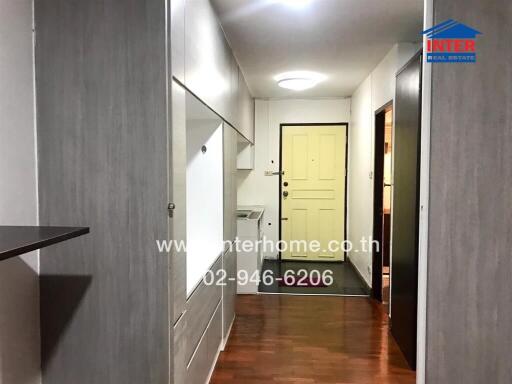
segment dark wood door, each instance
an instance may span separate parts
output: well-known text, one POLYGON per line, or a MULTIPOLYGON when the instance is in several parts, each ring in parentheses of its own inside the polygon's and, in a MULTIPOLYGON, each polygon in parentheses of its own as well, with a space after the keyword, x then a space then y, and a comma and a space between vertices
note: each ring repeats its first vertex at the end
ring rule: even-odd
POLYGON ((415 369, 416 361, 418 258, 419 195, 420 141, 421 99, 421 55, 417 54, 397 75, 396 82, 395 111, 395 142, 393 211, 392 256, 391 328, 393 335, 411 367, 415 369))
POLYGON ((382 301, 382 254, 384 241, 383 234, 383 194, 384 172, 384 156, 385 134, 385 115, 386 111, 383 110, 375 115, 375 143, 374 156, 375 160, 374 165, 374 207, 373 230, 373 239, 378 240, 379 246, 372 248, 373 259, 372 272, 372 293, 374 298, 379 301, 382 301))

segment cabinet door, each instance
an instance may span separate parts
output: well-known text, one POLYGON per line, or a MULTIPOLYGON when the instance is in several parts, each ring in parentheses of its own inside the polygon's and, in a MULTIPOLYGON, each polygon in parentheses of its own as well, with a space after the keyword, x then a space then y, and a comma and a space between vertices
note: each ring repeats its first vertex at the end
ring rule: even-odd
POLYGON ((232 53, 212 6, 208 0, 185 1, 185 86, 224 119, 229 121, 231 93, 231 81, 232 53))
POLYGON ((254 143, 254 100, 251 95, 242 73, 240 70, 239 75, 239 84, 238 107, 238 129, 242 135, 248 139, 252 143, 254 143))
MULTIPOLYGON (((171 87, 171 92, 172 122, 169 135, 169 147, 171 152, 169 158, 169 178, 172 182, 169 185, 169 201, 175 204, 175 208, 172 213, 173 217, 169 219, 169 239, 177 241, 186 241, 186 152, 182 149, 186 147, 186 98, 185 89, 176 82, 172 80, 171 87)), ((172 324, 174 324, 181 315, 185 308, 186 296, 186 253, 182 250, 178 251, 175 246, 171 251, 170 260, 169 282, 171 289, 170 301, 169 305, 172 310, 172 324)))
POLYGON ((237 190, 236 182, 237 173, 237 143, 238 133, 231 127, 228 124, 224 123, 224 241, 233 241, 236 236, 236 226, 237 190))

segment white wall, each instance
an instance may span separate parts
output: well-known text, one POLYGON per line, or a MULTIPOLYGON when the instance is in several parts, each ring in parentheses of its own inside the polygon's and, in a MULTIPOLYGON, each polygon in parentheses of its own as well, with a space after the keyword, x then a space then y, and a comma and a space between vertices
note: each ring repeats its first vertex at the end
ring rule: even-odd
POLYGON ((372 256, 368 246, 363 252, 360 242, 362 238, 369 239, 373 233, 373 184, 374 152, 374 125, 375 111, 394 99, 396 72, 419 50, 419 45, 411 43, 401 43, 395 45, 357 89, 352 97, 352 114, 349 139, 349 179, 348 186, 349 190, 348 199, 349 210, 348 217, 348 238, 354 245, 354 250, 348 255, 369 286, 371 286, 371 278, 372 256))
POLYGON ((191 294, 204 275, 222 252, 223 248, 223 146, 222 121, 218 120, 187 120, 187 171, 186 175, 187 199, 187 294, 191 294), (203 154, 201 150, 204 144, 208 150, 203 154))
MULTIPOLYGON (((37 209, 36 156, 34 118, 33 43, 32 36, 32 0, 0 0, 0 225, 36 225, 38 221, 37 209)), ((37 273, 38 267, 38 257, 36 252, 19 258, 15 258, 0 262, 0 384, 31 384, 40 382, 39 286, 37 273)))
MULTIPOLYGON (((279 215, 279 187, 278 176, 264 176, 265 171, 279 171, 279 141, 280 123, 334 123, 350 121, 350 98, 343 99, 256 100, 255 108, 255 169, 251 171, 238 170, 238 205, 264 205, 266 210, 264 215, 263 228, 266 238, 273 241, 278 241, 279 215)), ((263 256, 268 258, 278 256, 269 252, 263 256)), ((352 129, 349 125, 349 136, 352 129)))

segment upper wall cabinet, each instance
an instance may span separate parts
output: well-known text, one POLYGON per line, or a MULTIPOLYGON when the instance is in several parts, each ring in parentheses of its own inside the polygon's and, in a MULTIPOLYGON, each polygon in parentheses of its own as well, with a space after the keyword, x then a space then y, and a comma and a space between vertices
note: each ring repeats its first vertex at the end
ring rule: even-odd
POLYGON ((190 0, 185 2, 185 84, 188 89, 219 114, 227 121, 232 120, 231 103, 231 88, 232 54, 212 6, 208 0, 190 0))
POLYGON ((240 133, 252 143, 254 143, 254 115, 255 111, 254 106, 254 101, 246 84, 245 80, 241 71, 240 70, 239 75, 238 108, 238 129, 240 133))
POLYGON ((254 103, 237 62, 225 37, 215 12, 209 0, 172 0, 171 5, 171 57, 172 75, 190 91, 236 129, 250 141, 254 143, 254 103))

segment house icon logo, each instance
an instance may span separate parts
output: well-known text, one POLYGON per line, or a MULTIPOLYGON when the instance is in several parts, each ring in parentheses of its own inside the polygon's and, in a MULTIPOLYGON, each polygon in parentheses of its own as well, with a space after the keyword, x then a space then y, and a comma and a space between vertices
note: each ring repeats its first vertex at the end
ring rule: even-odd
POLYGON ((427 62, 438 63, 476 63, 476 36, 482 33, 468 26, 454 20, 450 19, 422 32, 427 38, 427 62))

